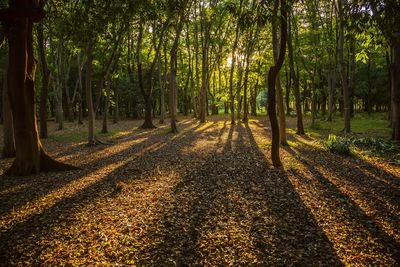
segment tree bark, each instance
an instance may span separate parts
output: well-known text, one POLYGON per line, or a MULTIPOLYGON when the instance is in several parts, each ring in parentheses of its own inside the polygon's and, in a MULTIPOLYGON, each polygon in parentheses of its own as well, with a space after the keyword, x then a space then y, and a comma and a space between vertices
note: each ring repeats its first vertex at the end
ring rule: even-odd
POLYGON ((16 156, 15 147, 14 132, 13 121, 8 94, 7 79, 7 75, 8 63, 6 58, 5 70, 4 74, 3 89, 3 107, 2 105, 3 111, 3 145, 2 158, 12 158, 16 156))
POLYGON ((182 30, 183 24, 183 17, 182 15, 176 28, 176 34, 173 45, 170 52, 170 66, 169 89, 169 102, 171 118, 170 119, 171 133, 178 133, 178 129, 176 124, 177 114, 177 103, 176 84, 177 62, 177 52, 179 43, 180 35, 182 30))
POLYGON ((85 87, 86 100, 88 112, 88 145, 95 145, 96 143, 94 133, 95 120, 95 116, 93 104, 92 89, 92 75, 93 53, 93 48, 92 41, 88 41, 90 42, 87 45, 86 51, 87 57, 85 79, 85 87))
POLYGON ((342 3, 343 0, 338 0, 339 18, 340 22, 339 27, 339 32, 340 36, 339 41, 339 65, 340 69, 342 86, 343 90, 343 98, 344 120, 344 133, 351 133, 351 126, 350 121, 351 117, 350 110, 350 97, 348 85, 348 81, 344 59, 344 29, 345 25, 344 14, 342 3))
POLYGON ((288 19, 289 26, 288 35, 288 54, 289 58, 290 76, 292 80, 294 89, 295 98, 295 102, 297 121, 297 134, 302 135, 306 134, 305 133, 304 131, 303 120, 301 102, 300 90, 299 85, 299 79, 296 73, 294 66, 294 57, 293 53, 292 36, 292 25, 291 14, 289 14, 288 19))
POLYGON ((106 97, 105 101, 103 118, 102 129, 101 133, 108 133, 108 116, 110 99, 110 95, 111 79, 109 79, 106 86, 106 97))
MULTIPOLYGON (((279 120, 280 141, 281 145, 287 145, 286 130, 286 122, 284 106, 283 95, 280 77, 279 75, 279 71, 278 71, 276 79, 276 95, 279 120)), ((277 29, 274 23, 273 22, 272 26, 273 48, 274 62, 276 65, 276 63, 278 59, 278 44, 277 29)), ((274 7, 274 9, 277 9, 279 5, 279 0, 275 0, 274 7)), ((285 43, 286 41, 286 36, 285 38, 285 43)), ((277 10, 274 12, 277 13, 277 10)), ((287 34, 285 31, 285 35, 287 34)))
POLYGON ((392 98, 393 120, 393 139, 396 141, 400 141, 400 42, 399 37, 395 38, 394 37, 392 43, 393 59, 391 67, 391 74, 392 80, 391 78, 392 90, 392 98))
POLYGON ((44 12, 39 10, 39 15, 35 17, 35 9, 31 8, 36 6, 34 0, 17 0, 10 3, 10 10, 16 10, 24 8, 33 13, 26 16, 20 16, 7 21, 8 26, 7 35, 9 46, 8 90, 11 108, 13 116, 16 153, 16 158, 7 174, 16 175, 27 175, 44 171, 55 171, 76 169, 74 167, 55 161, 47 155, 41 144, 37 128, 35 107, 34 102, 34 96, 35 58, 34 60, 32 31, 33 23, 40 21, 43 17, 44 12))
POLYGON ((270 68, 268 75, 268 115, 270 120, 272 132, 272 141, 271 158, 274 166, 276 167, 283 166, 280 159, 279 150, 280 134, 276 111, 276 94, 275 90, 276 82, 280 70, 283 64, 286 49, 287 29, 287 21, 286 4, 285 0, 281 0, 281 25, 280 48, 279 55, 277 59, 276 64, 270 68))

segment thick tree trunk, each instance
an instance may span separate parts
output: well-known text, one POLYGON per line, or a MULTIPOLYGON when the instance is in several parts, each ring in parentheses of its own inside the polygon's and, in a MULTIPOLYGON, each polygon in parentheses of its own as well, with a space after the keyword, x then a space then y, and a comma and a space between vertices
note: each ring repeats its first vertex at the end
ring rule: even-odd
POLYGON ((40 122, 40 137, 44 139, 48 138, 47 121, 47 105, 48 91, 50 79, 50 70, 48 69, 45 51, 45 46, 46 46, 44 38, 43 27, 43 23, 41 22, 38 27, 37 35, 38 41, 38 46, 40 61, 41 70, 42 78, 42 86, 40 96, 40 106, 39 110, 40 122))
POLYGON ((50 158, 44 150, 40 141, 36 121, 36 115, 34 101, 34 90, 35 62, 33 50, 33 41, 32 37, 33 17, 38 21, 43 17, 42 12, 35 16, 36 11, 33 9, 35 1, 23 0, 11 1, 10 8, 16 10, 23 8, 32 11, 31 17, 21 17, 8 21, 7 35, 9 46, 8 90, 13 117, 16 153, 16 158, 7 174, 20 175, 27 175, 44 171, 54 171, 75 169, 74 167, 60 163, 50 158))
MULTIPOLYGON (((287 21, 286 4, 285 0, 281 0, 281 33, 280 48, 279 55, 276 62, 276 65, 271 67, 268 74, 268 115, 270 120, 272 132, 272 139, 271 158, 274 166, 277 167, 282 166, 279 153, 280 134, 276 111, 276 99, 275 84, 284 60, 286 48, 287 26, 287 21)), ((275 4, 278 0, 275 0, 275 4)))
MULTIPOLYGON (((16 156, 15 148, 14 131, 12 114, 8 95, 7 76, 7 71, 5 71, 3 86, 3 107, 2 105, 3 111, 3 145, 2 158, 11 158, 16 156)), ((8 68, 8 63, 6 58, 5 70, 9 69, 8 68)))

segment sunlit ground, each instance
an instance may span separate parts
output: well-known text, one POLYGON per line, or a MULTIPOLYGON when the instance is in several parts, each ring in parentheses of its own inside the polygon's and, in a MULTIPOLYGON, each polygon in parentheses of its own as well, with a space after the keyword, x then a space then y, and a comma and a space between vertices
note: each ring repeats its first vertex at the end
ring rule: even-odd
MULTIPOLYGON (((50 122, 50 139, 43 142, 49 153, 59 160, 79 166, 82 170, 60 173, 43 174, 27 177, 0 177, 0 265, 43 266, 68 265, 95 265, 126 264, 151 266, 202 265, 319 265, 332 266, 348 264, 373 265, 399 265, 400 258, 400 167, 377 159, 332 154, 322 147, 313 134, 298 137, 293 129, 288 130, 289 146, 280 150, 284 169, 273 169, 270 159, 270 128, 264 117, 252 118, 248 124, 231 125, 228 117, 211 117, 205 125, 183 116, 178 123, 180 134, 170 134, 167 125, 151 130, 137 129, 142 121, 126 121, 110 125, 110 135, 98 135, 99 139, 109 140, 111 144, 92 147, 85 146, 85 126, 66 123, 64 131, 55 131, 56 125, 50 122)), ((10 165, 11 160, 1 160, 1 173, 10 165)), ((295 119, 289 118, 289 129, 294 127, 295 119)))

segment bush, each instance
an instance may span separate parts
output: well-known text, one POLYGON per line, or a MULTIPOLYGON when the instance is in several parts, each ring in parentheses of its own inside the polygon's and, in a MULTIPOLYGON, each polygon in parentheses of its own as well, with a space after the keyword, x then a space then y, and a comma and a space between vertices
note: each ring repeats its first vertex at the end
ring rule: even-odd
POLYGON ((343 155, 350 155, 351 153, 351 147, 352 143, 351 139, 330 134, 327 141, 324 144, 327 149, 332 152, 335 153, 343 155))

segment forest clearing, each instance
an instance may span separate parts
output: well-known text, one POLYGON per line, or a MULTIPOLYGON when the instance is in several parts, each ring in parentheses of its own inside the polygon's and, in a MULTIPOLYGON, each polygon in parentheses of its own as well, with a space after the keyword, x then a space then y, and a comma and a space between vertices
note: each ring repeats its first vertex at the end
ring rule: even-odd
MULTIPOLYGON (((56 132, 56 123, 50 124, 50 138, 43 143, 49 153, 58 160, 78 166, 82 170, 20 177, 3 177, 0 184, 0 262, 4 265, 44 266, 79 265, 86 266, 97 265, 182 266, 208 266, 323 265, 327 266, 354 265, 397 265, 400 258, 400 176, 400 166, 375 157, 345 156, 332 153, 319 144, 324 134, 313 131, 304 136, 295 135, 293 130, 289 130, 289 146, 282 148, 283 169, 273 168, 270 156, 270 130, 266 117, 251 118, 247 124, 230 125, 228 117, 214 116, 203 125, 188 117, 179 118, 178 126, 181 130, 178 135, 171 134, 165 125, 152 130, 139 129, 141 121, 124 121, 111 125, 111 135, 101 137, 108 145, 88 147, 85 142, 85 136, 75 137, 84 126, 68 125, 69 133, 56 132)), ((295 125, 295 118, 288 118, 289 129, 295 125)), ((5 170, 11 161, 2 161, 1 170, 5 170)))
POLYGON ((136 0, 0 0, 0 189, 0 266, 365 266, 400 266, 400 0, 136 0))

